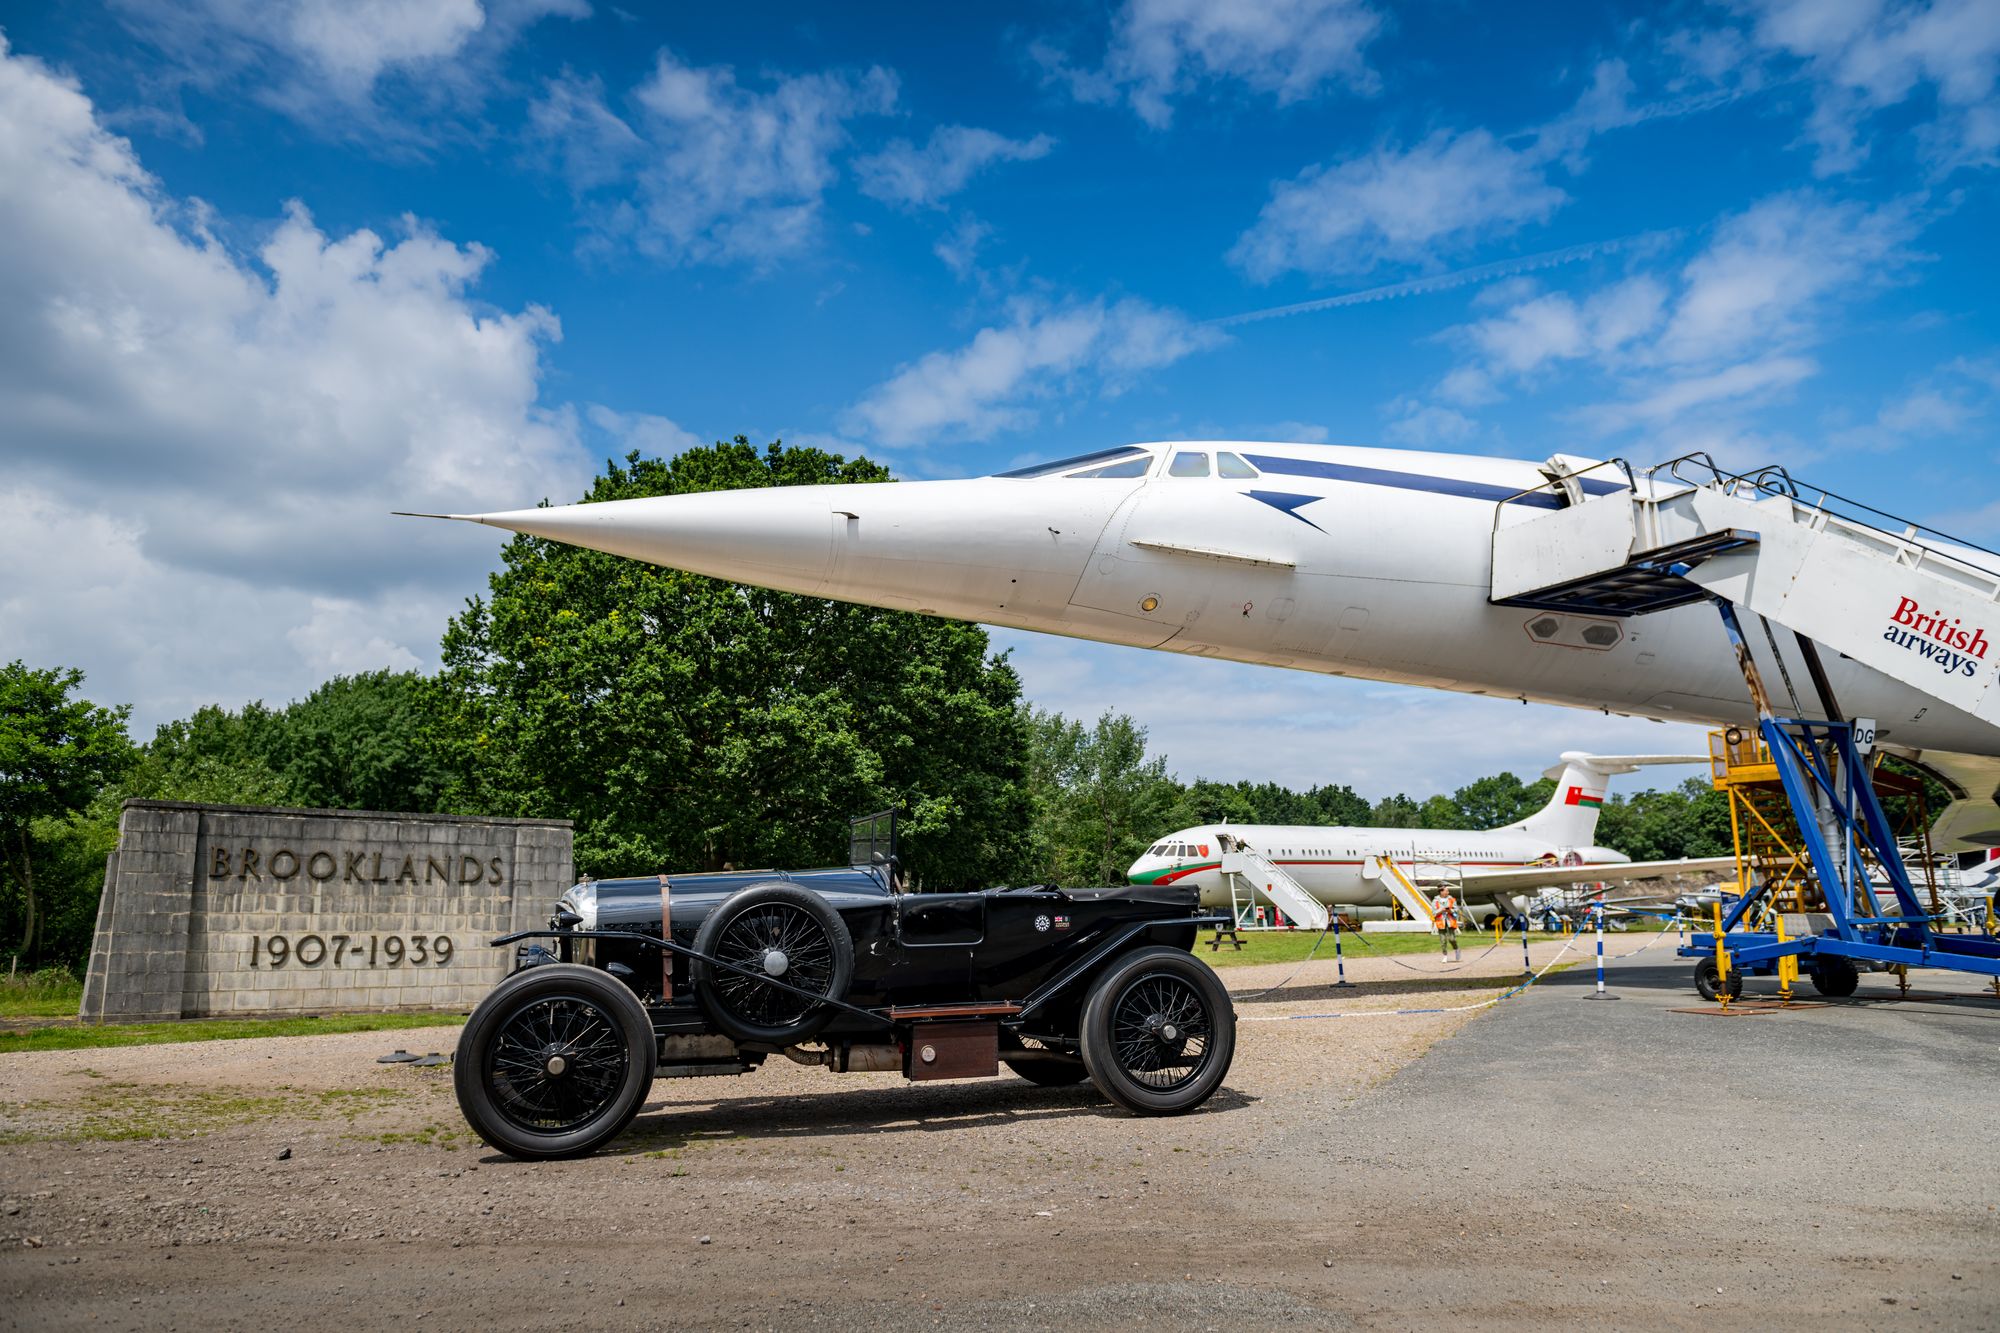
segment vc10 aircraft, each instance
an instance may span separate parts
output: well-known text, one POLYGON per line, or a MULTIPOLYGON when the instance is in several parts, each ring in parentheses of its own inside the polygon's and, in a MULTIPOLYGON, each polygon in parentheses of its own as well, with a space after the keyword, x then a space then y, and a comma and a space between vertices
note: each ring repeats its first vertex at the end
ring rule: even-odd
MULTIPOLYGON (((1729 641, 1712 609, 1696 604, 1629 619, 1497 605, 1490 599, 1496 506, 1559 507, 1625 488, 1587 460, 1558 455, 1545 462, 1359 447, 1243 442, 1131 444, 983 478, 868 485, 818 485, 677 495, 468 515, 442 515, 788 592, 1151 649, 1704 725, 1754 722, 1755 712, 1729 641)), ((1973 841, 2000 842, 2000 812, 1989 795, 2000 782, 2000 728, 1835 653, 1826 672, 1846 714, 1876 718, 1883 746, 1924 760, 1966 796, 1973 841)))
POLYGON ((1547 774, 1557 785, 1546 807, 1527 818, 1492 830, 1206 824, 1168 834, 1132 864, 1127 877, 1135 883, 1182 883, 1199 889, 1203 906, 1230 906, 1233 898, 1222 856, 1238 843, 1256 851, 1313 898, 1324 904, 1384 908, 1396 899, 1397 869, 1415 876, 1426 899, 1445 886, 1463 903, 1492 902, 1502 915, 1519 915, 1535 890, 1561 885, 1642 880, 1674 874, 1734 869, 1733 856, 1640 863, 1615 850, 1592 844, 1610 777, 1649 765, 1708 763, 1703 756, 1598 756, 1569 752, 1547 774))

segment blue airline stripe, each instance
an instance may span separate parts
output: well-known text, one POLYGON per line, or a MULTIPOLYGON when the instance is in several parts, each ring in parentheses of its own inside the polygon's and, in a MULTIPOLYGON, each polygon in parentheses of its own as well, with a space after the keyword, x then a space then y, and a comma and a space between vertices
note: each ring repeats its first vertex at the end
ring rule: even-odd
MULTIPOLYGON (((1442 494, 1495 502, 1511 499, 1517 504, 1552 509, 1563 507, 1555 496, 1537 493, 1515 494, 1521 488, 1315 460, 1255 455, 1244 455, 1261 473, 1306 476, 1442 494)), ((1604 481, 1583 480, 1582 489, 1593 494, 1606 494, 1627 489, 1621 484, 1604 481)))

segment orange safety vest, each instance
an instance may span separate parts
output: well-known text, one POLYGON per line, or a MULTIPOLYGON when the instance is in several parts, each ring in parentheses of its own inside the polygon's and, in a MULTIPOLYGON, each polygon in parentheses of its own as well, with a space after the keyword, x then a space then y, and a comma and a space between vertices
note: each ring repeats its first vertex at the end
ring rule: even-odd
POLYGON ((1443 928, 1457 929, 1459 924, 1456 900, 1447 893, 1440 896, 1433 904, 1433 911, 1437 924, 1443 928))

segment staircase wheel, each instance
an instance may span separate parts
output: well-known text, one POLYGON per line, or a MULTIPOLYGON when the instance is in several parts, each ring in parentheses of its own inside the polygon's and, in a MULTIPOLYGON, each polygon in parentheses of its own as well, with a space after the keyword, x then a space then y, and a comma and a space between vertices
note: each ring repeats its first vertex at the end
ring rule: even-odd
MULTIPOLYGON (((1694 975, 1696 989, 1703 999, 1712 1002, 1717 1002, 1722 990, 1719 965, 1713 957, 1706 957, 1697 962, 1694 975)), ((1728 980, 1728 998, 1733 1001, 1741 996, 1743 982, 1741 969, 1731 968, 1728 980)))

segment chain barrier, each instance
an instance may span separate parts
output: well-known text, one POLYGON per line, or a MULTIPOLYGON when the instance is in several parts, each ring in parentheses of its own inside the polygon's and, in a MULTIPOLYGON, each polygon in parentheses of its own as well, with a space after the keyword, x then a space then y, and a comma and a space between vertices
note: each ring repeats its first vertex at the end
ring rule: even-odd
MULTIPOLYGON (((1239 1018, 1239 1022, 1284 1022, 1323 1019, 1424 1015, 1474 1011, 1492 1007, 1526 990, 1550 971, 1576 944, 1577 936, 1571 935, 1554 957, 1538 971, 1501 994, 1476 1003, 1458 1006, 1397 1009, 1333 1011, 1288 1015, 1255 1015, 1239 1018)), ((1650 944, 1632 952, 1641 952, 1650 944)))

